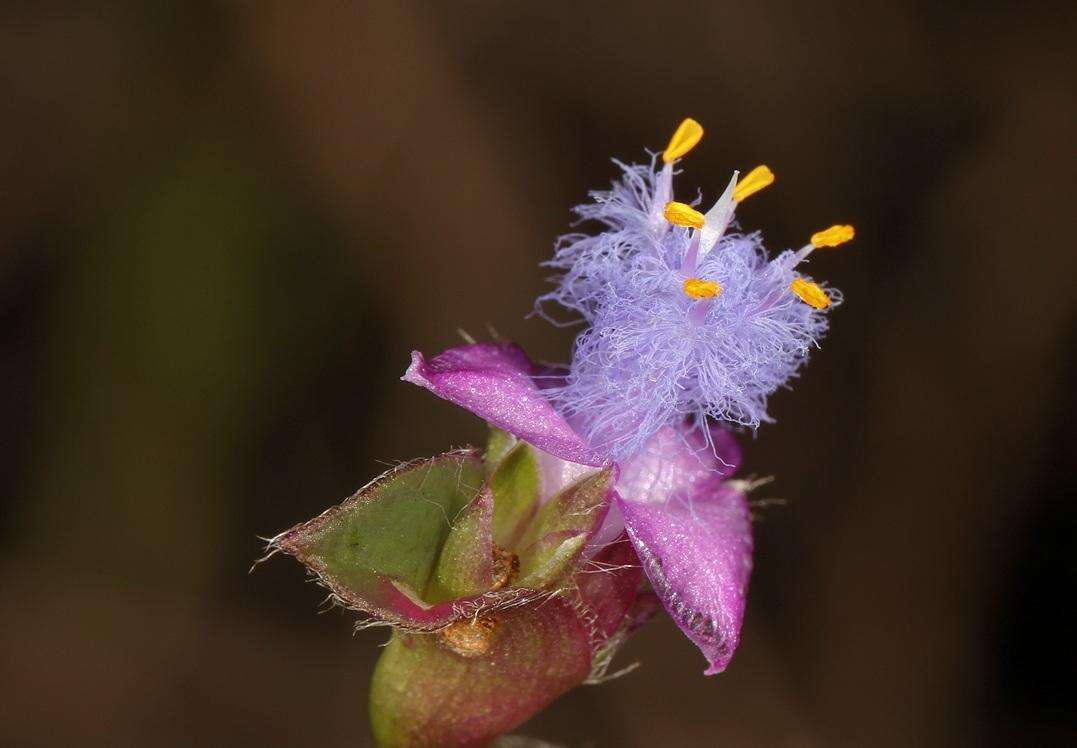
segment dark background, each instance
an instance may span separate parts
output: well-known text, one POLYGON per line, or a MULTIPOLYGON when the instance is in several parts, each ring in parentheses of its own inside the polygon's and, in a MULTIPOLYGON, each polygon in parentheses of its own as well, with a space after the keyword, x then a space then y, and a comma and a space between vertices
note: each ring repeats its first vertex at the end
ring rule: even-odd
POLYGON ((773 398, 777 421, 746 441, 749 472, 778 476, 766 493, 787 503, 762 510, 745 642, 726 675, 703 678, 704 659, 664 618, 648 626, 620 657, 644 666, 621 681, 570 693, 520 731, 575 746, 1071 745, 1077 738, 1075 670, 1077 369, 1074 224, 1075 16, 1073 3, 821 2, 621 3, 207 2, 5 3, 0 13, 0 463, 0 683, 0 740, 14 745, 366 745, 366 685, 383 630, 352 636, 350 614, 315 615, 322 596, 294 562, 278 558, 247 575, 260 540, 333 504, 393 462, 484 438, 478 420, 399 380, 412 347, 434 353, 492 325, 542 359, 566 360, 572 333, 523 316, 546 285, 539 264, 570 220, 568 208, 617 174, 607 158, 640 159, 689 114, 708 129, 679 183, 715 197, 733 169, 770 163, 779 181, 740 211, 745 226, 764 228, 771 248, 798 246, 811 231, 838 221, 857 225, 856 242, 819 258, 816 271, 847 293, 829 338, 793 391, 773 398))

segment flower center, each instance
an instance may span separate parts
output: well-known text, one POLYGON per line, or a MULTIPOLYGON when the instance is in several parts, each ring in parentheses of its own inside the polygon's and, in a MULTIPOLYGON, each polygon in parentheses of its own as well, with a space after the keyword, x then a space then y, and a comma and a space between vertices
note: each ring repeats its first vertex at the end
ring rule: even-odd
MULTIPOLYGON (((723 292, 719 283, 694 276, 700 263, 717 245, 732 221, 738 204, 773 183, 776 179, 773 172, 767 165, 758 165, 739 180, 739 172, 735 172, 721 197, 705 214, 685 203, 672 200, 672 165, 694 148, 702 137, 703 129, 695 120, 688 118, 680 124, 662 155, 664 166, 658 178, 653 199, 652 215, 659 223, 663 217, 669 224, 692 229, 680 270, 683 279, 683 292, 691 299, 705 302, 693 305, 695 322, 703 321, 710 304, 704 300, 715 298, 723 292)), ((855 232, 851 225, 838 224, 813 234, 807 244, 786 261, 786 269, 791 269, 806 259, 814 249, 839 246, 853 239, 855 232)), ((831 304, 831 299, 822 287, 798 276, 789 284, 789 291, 803 302, 816 309, 823 309, 831 304)))

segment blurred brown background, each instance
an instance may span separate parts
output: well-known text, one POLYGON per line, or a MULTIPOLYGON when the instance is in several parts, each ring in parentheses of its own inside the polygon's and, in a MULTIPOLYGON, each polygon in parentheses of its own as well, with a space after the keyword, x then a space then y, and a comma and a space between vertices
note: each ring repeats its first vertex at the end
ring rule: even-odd
POLYGON ((733 169, 768 162, 780 179, 741 212, 746 226, 764 228, 772 248, 796 245, 812 230, 842 220, 857 225, 856 243, 819 259, 818 271, 847 293, 826 344, 795 388, 773 399, 778 422, 747 441, 749 472, 777 475, 768 492, 788 503, 762 511, 745 643, 727 674, 706 680, 701 656, 664 619, 648 626, 621 656, 644 667, 617 682, 567 695, 520 732, 574 746, 1050 745, 1077 741, 1075 508, 1077 329, 1074 322, 1074 3, 822 2, 659 3, 463 2, 190 2, 5 3, 0 15, 0 405, 3 422, 0 582, 0 741, 14 745, 367 745, 365 686, 384 631, 350 635, 350 614, 315 615, 321 595, 293 562, 277 559, 247 576, 259 540, 340 500, 392 461, 482 439, 482 423, 398 379, 413 347, 433 353, 490 324, 544 359, 565 360, 572 334, 524 317, 545 282, 539 264, 569 221, 569 207, 616 175, 607 158, 640 159, 689 114, 709 131, 681 180, 715 196, 733 169))

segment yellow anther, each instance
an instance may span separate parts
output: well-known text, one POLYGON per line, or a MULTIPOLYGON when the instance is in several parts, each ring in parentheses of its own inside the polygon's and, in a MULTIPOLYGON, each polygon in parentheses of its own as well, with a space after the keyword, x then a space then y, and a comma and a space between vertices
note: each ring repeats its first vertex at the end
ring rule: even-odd
POLYGON ((853 239, 855 234, 853 226, 849 225, 834 225, 824 230, 816 233, 811 236, 810 241, 811 245, 816 248, 827 247, 835 247, 853 239))
POLYGON ((775 180, 775 176, 769 167, 765 165, 760 165, 755 168, 737 183, 733 193, 733 197, 736 202, 740 202, 759 191, 772 184, 775 180))
POLYGON ((797 297, 810 306, 817 309, 823 309, 830 305, 831 301, 823 289, 816 284, 805 280, 801 278, 796 278, 790 285, 790 289, 797 297))
POLYGON ((684 293, 691 298, 698 299, 714 298, 721 294, 722 290, 721 286, 716 282, 699 278, 689 278, 684 281, 683 286, 684 293))
POLYGON ((670 163, 684 156, 698 144, 703 134, 703 128, 698 122, 691 118, 687 118, 682 121, 673 135, 662 156, 664 163, 670 163))
POLYGON ((686 204, 674 201, 667 203, 663 211, 663 215, 667 221, 678 226, 701 229, 705 222, 705 218, 703 214, 686 204))

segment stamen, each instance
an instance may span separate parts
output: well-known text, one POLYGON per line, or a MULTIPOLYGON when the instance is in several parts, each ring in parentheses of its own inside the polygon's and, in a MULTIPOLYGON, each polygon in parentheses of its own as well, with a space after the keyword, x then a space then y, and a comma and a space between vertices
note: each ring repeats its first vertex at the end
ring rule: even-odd
POLYGON ((823 289, 813 282, 807 281, 801 278, 793 279, 790 285, 790 289, 797 297, 810 306, 817 309, 823 309, 829 306, 831 302, 829 298, 823 289))
POLYGON ((765 165, 760 165, 755 168, 742 179, 737 184, 733 194, 733 197, 736 202, 741 202, 750 196, 772 184, 775 180, 775 176, 769 167, 765 165))
POLYGON ((690 118, 686 118, 678 126, 662 156, 664 162, 668 164, 683 157, 697 145, 703 134, 703 128, 698 122, 690 118))
POLYGON ((853 239, 855 234, 853 226, 849 225, 834 225, 824 230, 813 234, 810 239, 810 243, 814 248, 829 247, 836 247, 853 239))
POLYGON ((714 298, 721 294, 722 290, 721 286, 716 282, 699 278, 688 278, 683 283, 683 290, 686 295, 694 299, 707 299, 714 298))
POLYGON ((698 263, 700 244, 700 237, 703 231, 694 231, 687 250, 681 264, 681 272, 684 278, 689 278, 694 277, 698 263))
POLYGON ((666 204, 662 215, 671 223, 678 226, 700 229, 704 226, 705 219, 704 215, 687 204, 671 201, 666 204))
POLYGON ((700 231, 701 237, 700 258, 705 257, 713 248, 724 234, 729 224, 732 220, 736 205, 733 196, 737 183, 739 172, 734 171, 729 183, 719 199, 706 214, 704 228, 700 231))

